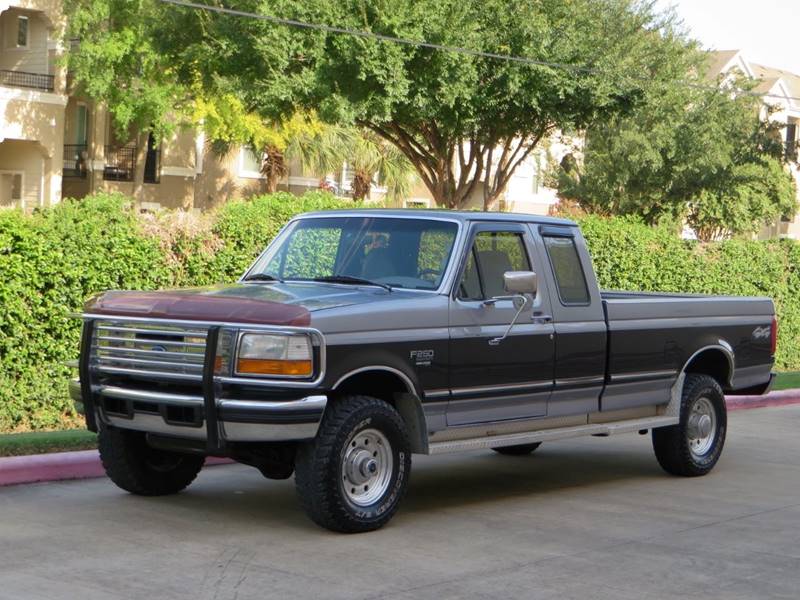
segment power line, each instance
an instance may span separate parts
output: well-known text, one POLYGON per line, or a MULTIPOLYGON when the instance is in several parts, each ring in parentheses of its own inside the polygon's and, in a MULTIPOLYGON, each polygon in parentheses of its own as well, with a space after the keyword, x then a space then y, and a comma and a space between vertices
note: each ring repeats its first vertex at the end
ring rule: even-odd
MULTIPOLYGON (((539 60, 515 55, 495 53, 393 36, 366 31, 297 20, 202 4, 185 0, 160 0, 162 3, 226 15, 241 17, 264 21, 279 25, 351 36, 374 40, 455 53, 459 54, 530 65, 547 67, 589 74, 604 74, 602 70, 592 67, 539 60)), ((740 94, 766 98, 800 101, 800 97, 785 96, 776 94, 741 91, 740 94)), ((680 84, 697 89, 711 91, 721 90, 720 88, 687 82, 680 82, 680 84)), ((638 77, 639 80, 650 81, 645 77, 638 77)))

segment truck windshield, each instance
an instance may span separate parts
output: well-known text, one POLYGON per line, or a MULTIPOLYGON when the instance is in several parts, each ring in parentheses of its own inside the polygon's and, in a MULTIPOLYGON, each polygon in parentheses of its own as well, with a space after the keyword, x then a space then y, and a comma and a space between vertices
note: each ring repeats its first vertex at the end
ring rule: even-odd
POLYGON ((422 290, 434 290, 438 288, 448 263, 457 232, 457 225, 451 222, 428 219, 354 216, 350 217, 310 218, 297 220, 290 227, 251 268, 245 279, 253 281, 322 281, 326 280, 341 283, 357 283, 362 280, 391 287, 422 290))

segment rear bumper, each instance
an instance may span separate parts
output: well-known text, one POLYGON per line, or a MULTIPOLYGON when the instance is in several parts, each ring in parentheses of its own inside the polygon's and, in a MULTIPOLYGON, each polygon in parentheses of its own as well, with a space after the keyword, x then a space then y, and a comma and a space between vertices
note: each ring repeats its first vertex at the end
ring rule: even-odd
MULTIPOLYGON (((189 439, 208 440, 204 397, 138 390, 102 385, 92 386, 92 405, 98 419, 103 423, 117 427, 189 439)), ((304 440, 313 438, 316 434, 327 403, 327 395, 310 395, 298 399, 279 401, 246 400, 221 398, 216 400, 216 419, 219 439, 232 442, 263 442, 304 440)), ((70 381, 70 395, 80 413, 85 412, 80 380, 74 379, 70 381)))

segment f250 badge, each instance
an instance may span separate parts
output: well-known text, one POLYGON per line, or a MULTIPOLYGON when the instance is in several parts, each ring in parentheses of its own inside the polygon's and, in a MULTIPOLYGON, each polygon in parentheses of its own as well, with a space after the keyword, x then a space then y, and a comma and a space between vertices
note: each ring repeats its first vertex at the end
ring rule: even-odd
POLYGON ((430 366, 435 355, 434 350, 430 349, 424 350, 414 350, 410 352, 410 357, 412 361, 414 361, 417 366, 430 366))
POLYGON ((768 326, 757 327, 757 328, 753 330, 752 335, 753 339, 766 339, 770 337, 771 333, 771 328, 772 327, 768 326))

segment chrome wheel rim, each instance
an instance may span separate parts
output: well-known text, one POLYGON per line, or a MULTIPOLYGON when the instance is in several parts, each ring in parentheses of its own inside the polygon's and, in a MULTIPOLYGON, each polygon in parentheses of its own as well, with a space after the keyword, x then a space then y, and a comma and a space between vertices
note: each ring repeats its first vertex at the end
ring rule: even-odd
POLYGON ((711 400, 705 397, 701 397, 693 404, 688 418, 687 427, 687 433, 690 450, 695 457, 699 458, 704 456, 709 452, 713 445, 716 435, 716 430, 717 418, 715 409, 711 400))
POLYGON ((376 429, 366 429, 358 432, 349 439, 343 457, 341 468, 342 486, 344 494, 350 503, 356 506, 363 507, 373 504, 384 495, 389 487, 394 461, 391 445, 385 435, 376 429))

